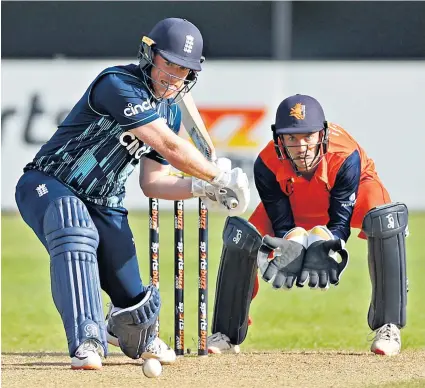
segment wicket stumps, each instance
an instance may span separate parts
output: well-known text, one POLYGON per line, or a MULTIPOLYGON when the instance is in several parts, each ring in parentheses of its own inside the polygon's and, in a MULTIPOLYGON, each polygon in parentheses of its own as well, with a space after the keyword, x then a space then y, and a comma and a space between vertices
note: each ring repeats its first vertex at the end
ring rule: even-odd
MULTIPOLYGON (((175 350, 176 355, 184 355, 185 351, 184 334, 185 327, 184 302, 184 200, 178 200, 174 202, 174 299, 174 328, 175 350)), ((208 356, 207 338, 208 336, 208 210, 204 203, 199 198, 198 227, 198 340, 198 356, 208 356)), ((152 284, 159 288, 159 199, 149 199, 149 226, 150 230, 149 235, 150 276, 152 284)), ((159 319, 158 321, 158 333, 159 331, 159 319)))
POLYGON ((207 208, 201 199, 199 199, 199 228, 198 226, 199 234, 199 270, 198 277, 199 281, 198 308, 198 356, 207 356, 208 354, 207 340, 208 334, 208 212, 207 208))
MULTIPOLYGON (((159 200, 155 198, 149 198, 149 248, 150 278, 150 282, 159 289, 159 200)), ((159 336, 159 318, 158 316, 156 329, 159 336)))
POLYGON ((174 275, 175 279, 174 292, 175 302, 174 307, 175 311, 174 322, 175 352, 178 357, 184 355, 185 346, 184 341, 184 201, 180 200, 174 202, 174 275))

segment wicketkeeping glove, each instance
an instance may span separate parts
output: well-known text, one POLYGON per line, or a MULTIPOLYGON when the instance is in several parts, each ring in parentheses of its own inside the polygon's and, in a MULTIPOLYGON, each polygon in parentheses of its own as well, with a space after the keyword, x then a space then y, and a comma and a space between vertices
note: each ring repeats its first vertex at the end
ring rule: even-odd
POLYGON ((336 240, 319 241, 312 243, 308 248, 305 255, 301 272, 297 284, 298 287, 303 287, 307 281, 310 288, 315 288, 328 289, 330 284, 338 285, 340 278, 348 263, 349 259, 349 253, 344 247, 344 242, 340 239, 334 239, 336 240), (341 258, 341 262, 337 262, 335 258, 335 253, 339 254, 341 258))
POLYGON ((303 245, 297 242, 284 239, 285 238, 278 238, 265 235, 263 239, 257 255, 257 262, 263 279, 273 285, 273 288, 291 289, 301 271, 304 257, 306 251, 303 245), (273 258, 269 261, 268 256, 273 250, 273 258))

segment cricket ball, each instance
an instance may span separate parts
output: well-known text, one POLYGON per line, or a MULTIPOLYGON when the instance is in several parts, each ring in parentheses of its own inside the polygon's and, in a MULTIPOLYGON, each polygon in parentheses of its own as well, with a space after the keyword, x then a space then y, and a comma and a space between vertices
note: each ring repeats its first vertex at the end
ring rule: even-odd
POLYGON ((160 376, 162 372, 162 366, 160 362, 158 360, 154 359, 148 359, 144 361, 143 366, 142 365, 144 375, 149 378, 152 378, 160 376))

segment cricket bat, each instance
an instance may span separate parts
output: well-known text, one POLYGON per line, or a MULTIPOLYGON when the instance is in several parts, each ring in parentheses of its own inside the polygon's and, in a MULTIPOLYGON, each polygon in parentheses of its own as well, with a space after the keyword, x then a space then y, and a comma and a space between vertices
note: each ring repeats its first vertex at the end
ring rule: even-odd
MULTIPOLYGON (((215 154, 213 143, 190 92, 187 92, 184 96, 178 103, 181 110, 183 124, 188 134, 195 146, 210 162, 214 153, 215 154)), ((238 199, 229 197, 227 200, 225 205, 230 209, 237 207, 238 203, 238 199)))
POLYGON ((182 121, 190 138, 194 143, 196 147, 207 159, 211 161, 214 151, 214 147, 213 143, 200 114, 196 106, 193 98, 190 92, 187 92, 178 104, 182 113, 182 121))

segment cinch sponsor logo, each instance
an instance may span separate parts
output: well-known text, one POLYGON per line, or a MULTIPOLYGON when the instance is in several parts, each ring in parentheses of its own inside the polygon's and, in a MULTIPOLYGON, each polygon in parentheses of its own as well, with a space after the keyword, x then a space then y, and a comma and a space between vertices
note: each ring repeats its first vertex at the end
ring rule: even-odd
POLYGON ((134 105, 130 102, 124 110, 124 115, 128 117, 130 117, 149 110, 153 109, 149 101, 145 100, 142 104, 138 104, 134 105))
POLYGON ((134 156, 135 159, 140 159, 144 154, 149 153, 152 149, 150 146, 146 145, 142 142, 131 132, 127 131, 128 132, 123 132, 120 136, 119 140, 122 145, 128 150, 130 155, 134 156))

